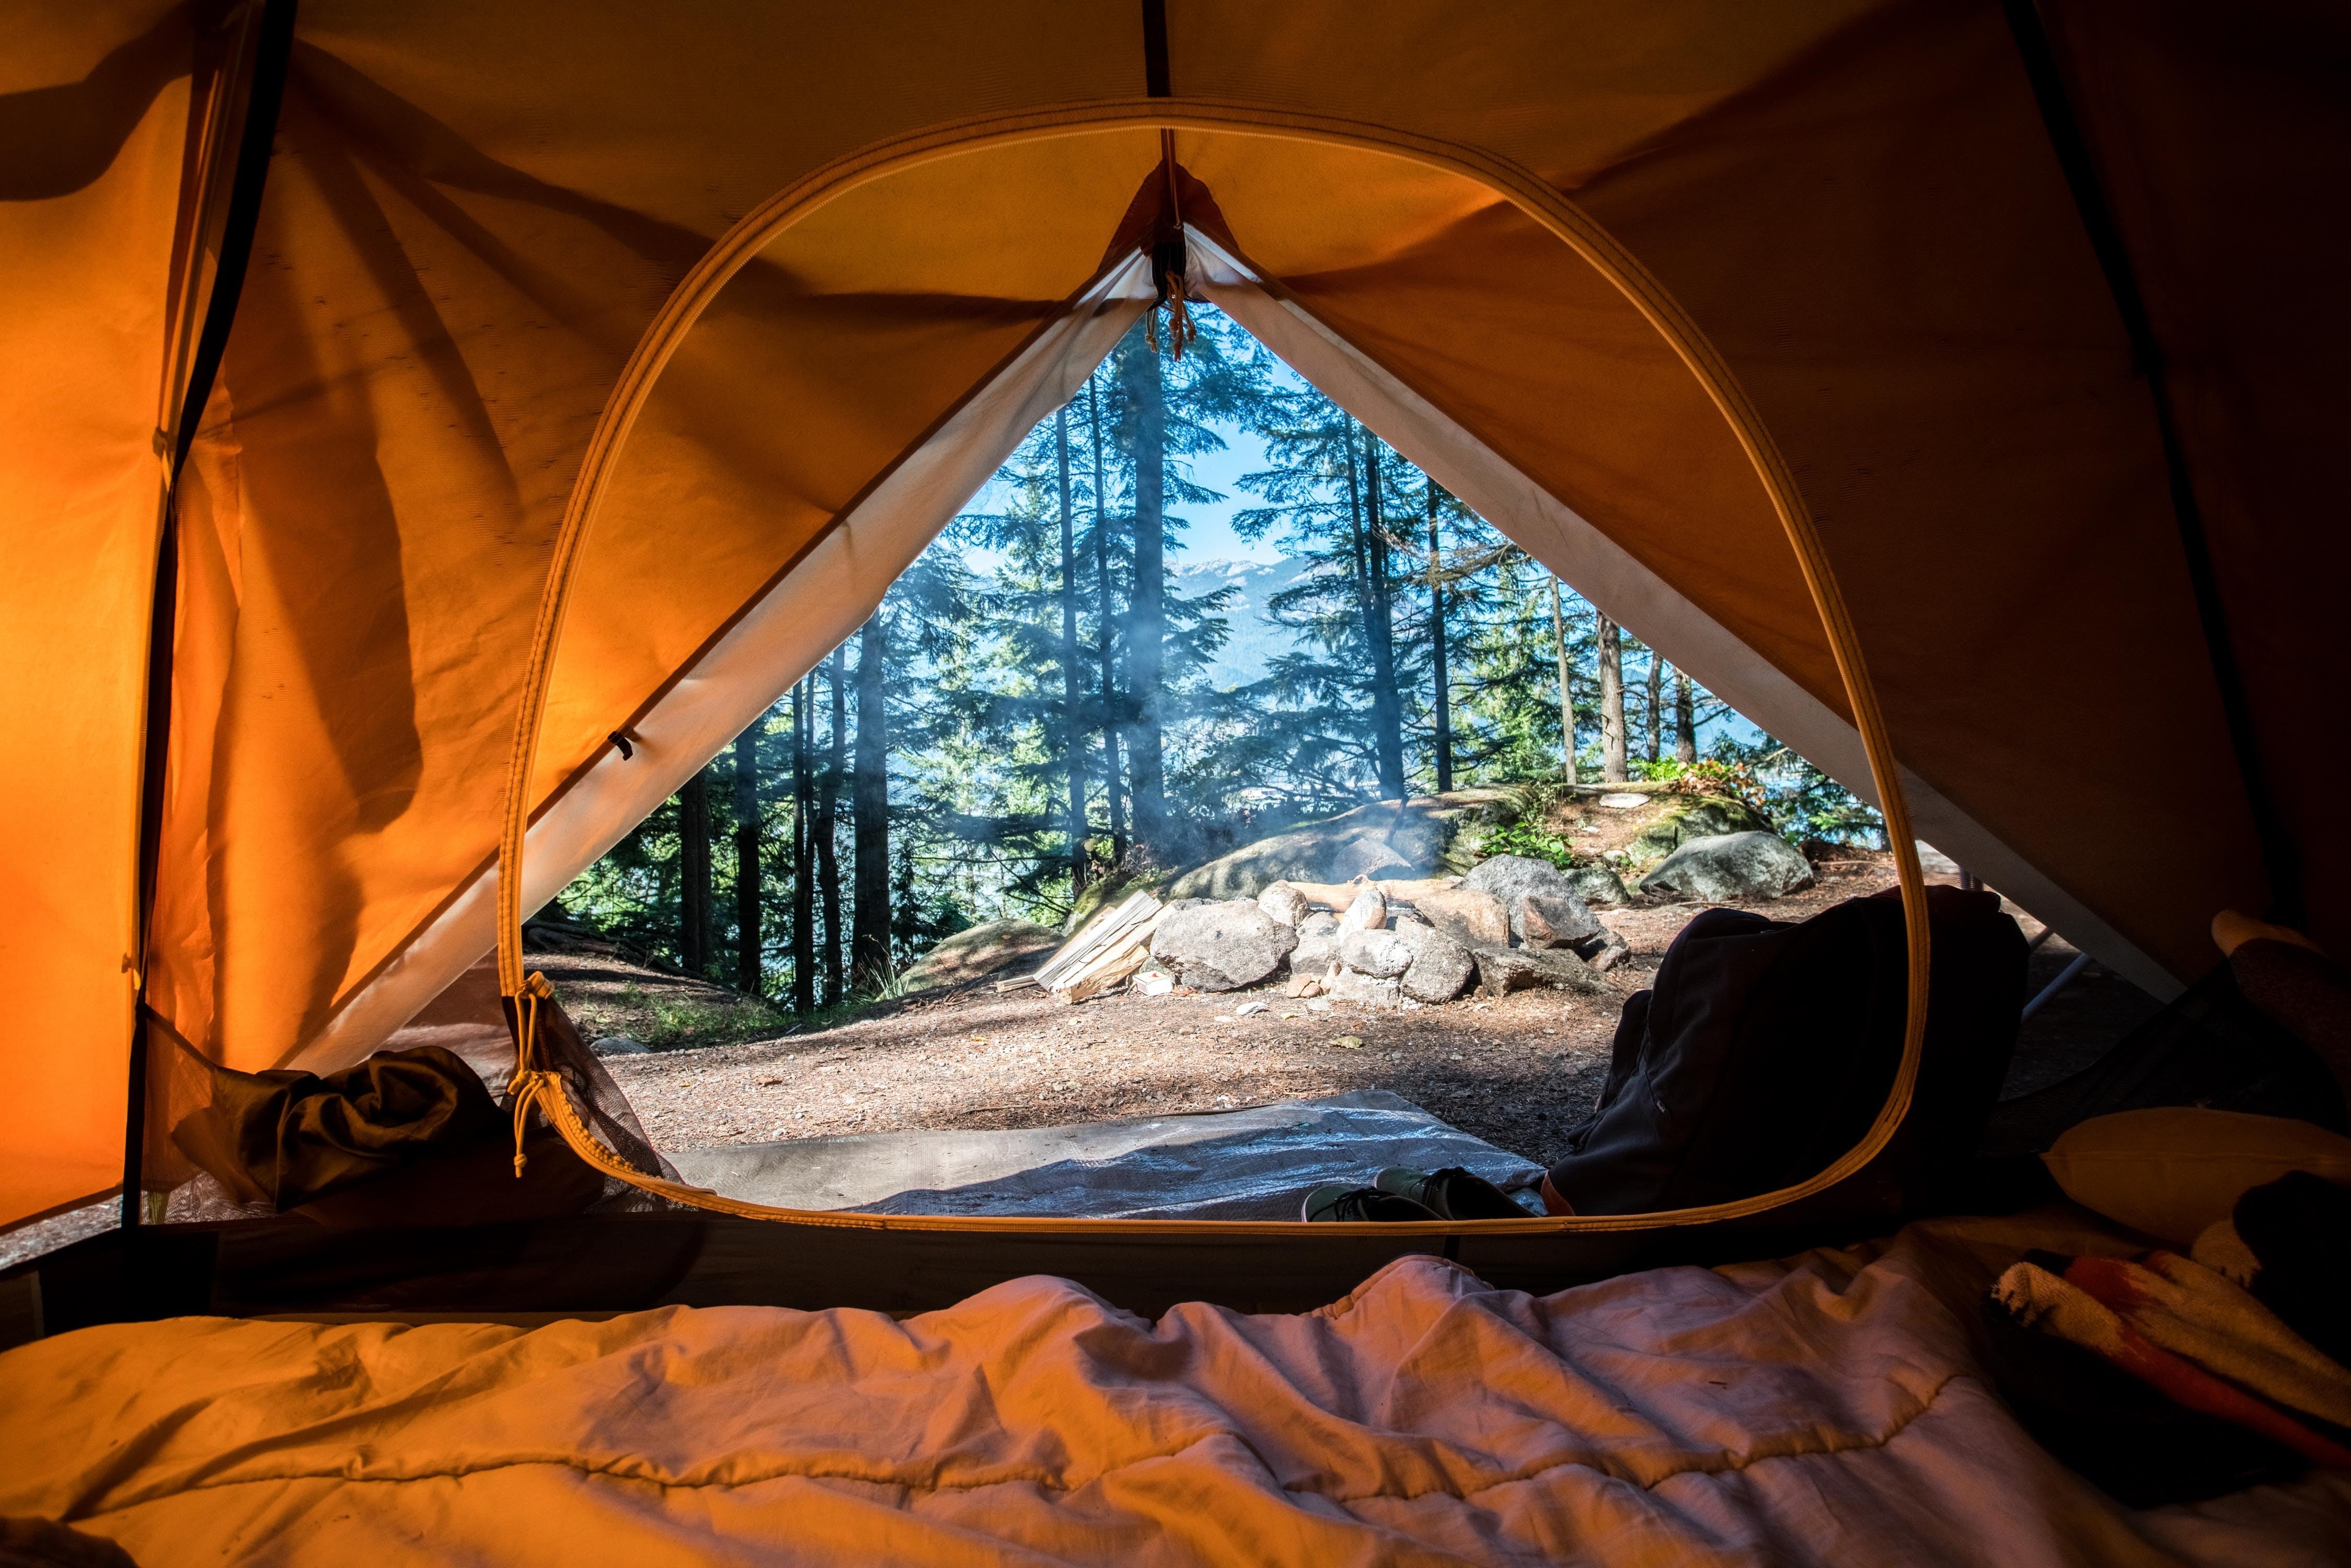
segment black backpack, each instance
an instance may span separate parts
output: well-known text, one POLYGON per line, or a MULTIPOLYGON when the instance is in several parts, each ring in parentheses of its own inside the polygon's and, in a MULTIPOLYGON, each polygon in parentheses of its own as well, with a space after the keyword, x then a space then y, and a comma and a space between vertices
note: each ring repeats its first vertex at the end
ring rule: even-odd
MULTIPOLYGON (((1802 924, 1780 923, 1744 910, 1704 911, 1671 944, 1651 988, 1628 998, 1614 1039, 1611 1069, 1593 1115, 1569 1136, 1570 1153, 1550 1173, 1553 1187, 1582 1215, 1654 1212, 1734 1200, 1792 1185, 1817 1174, 1858 1143, 1883 1105, 1901 1055, 1907 967, 1903 910, 1896 891, 1845 902, 1802 924)), ((1938 885, 1928 890, 1932 950, 1928 1021, 1913 1105, 1892 1147, 1873 1163, 1874 1206, 1898 1212, 1965 1167, 2000 1091, 2016 1040, 2025 987, 2026 944, 1995 894, 1938 885)))

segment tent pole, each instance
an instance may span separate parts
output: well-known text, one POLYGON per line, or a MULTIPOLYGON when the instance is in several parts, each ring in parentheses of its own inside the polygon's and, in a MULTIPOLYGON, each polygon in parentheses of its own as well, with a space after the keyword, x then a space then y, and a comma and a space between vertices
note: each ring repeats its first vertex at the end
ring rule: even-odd
POLYGON ((2054 152, 2130 341, 2137 373, 2145 380, 2151 398, 2178 530, 2240 779, 2253 821, 2270 891, 2269 919, 2298 927, 2306 915, 2300 863, 2262 764, 2244 681, 2216 579, 2209 540, 2166 379, 2166 361, 2117 222, 2104 191, 2091 149, 2067 93, 2056 55, 2035 0, 2002 0, 2002 7, 2054 152))
POLYGON ((244 120, 212 288, 175 424, 155 564, 149 632, 139 821, 137 911, 139 951, 129 1055, 120 1223, 126 1230, 141 1225, 147 1092, 147 998, 151 977, 150 954, 170 741, 178 570, 176 487, 219 371, 254 242, 292 46, 297 0, 266 0, 261 7, 244 120))

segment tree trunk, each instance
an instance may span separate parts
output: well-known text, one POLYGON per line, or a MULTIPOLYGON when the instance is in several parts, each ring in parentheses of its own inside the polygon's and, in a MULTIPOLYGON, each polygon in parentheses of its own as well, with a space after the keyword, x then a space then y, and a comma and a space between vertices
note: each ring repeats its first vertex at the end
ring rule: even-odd
POLYGON ((834 649, 829 673, 831 704, 829 760, 821 774, 816 815, 815 838, 823 924, 821 964, 825 1006, 838 1006, 843 998, 841 897, 836 836, 838 800, 844 766, 846 716, 846 643, 834 649))
POLYGON ((1620 632, 1616 624, 1604 615, 1597 615, 1597 653, 1600 692, 1603 779, 1605 782, 1624 782, 1627 778, 1627 744, 1620 632))
POLYGON ((1444 591, 1441 580, 1440 533, 1437 489, 1433 479, 1426 480, 1426 517, 1429 541, 1428 571, 1433 670, 1434 758, 1437 791, 1441 794, 1453 789, 1453 768, 1447 642, 1444 591))
POLYGON ((1698 756, 1694 727, 1694 710, 1692 683, 1685 671, 1677 668, 1675 674, 1676 758, 1686 766, 1696 762, 1698 756))
POLYGON ((1409 794, 1404 773, 1402 737, 1402 695, 1395 680, 1393 622, 1393 597, 1390 586, 1389 558, 1384 515, 1384 488, 1377 441, 1366 427, 1363 431, 1366 558, 1370 571, 1370 639, 1374 681, 1373 700, 1375 751, 1382 797, 1403 801, 1409 794))
POLYGON ((892 977, 890 863, 887 836, 888 806, 886 687, 884 677, 885 641, 882 612, 877 610, 861 631, 857 686, 857 728, 852 799, 854 833, 852 981, 860 990, 878 990, 892 977))
POLYGON ((683 965, 688 974, 706 977, 710 967, 712 871, 708 789, 708 770, 698 770, 680 789, 678 797, 681 894, 680 952, 683 965))
POLYGON ((1112 839, 1112 865, 1123 862, 1129 844, 1123 804, 1123 776, 1118 725, 1118 707, 1114 674, 1114 605, 1109 557, 1110 551, 1106 511, 1106 476, 1098 394, 1095 381, 1090 376, 1087 387, 1094 482, 1095 551, 1098 599, 1098 653, 1100 666, 1100 708, 1098 727, 1102 732, 1108 823, 1112 839))
POLYGON ((810 680, 805 675, 792 690, 792 773, 794 809, 794 840, 793 917, 791 936, 793 1008, 803 1016, 813 1011, 816 1007, 812 809, 814 796, 809 732, 811 703, 810 680))
POLYGON ((1648 655, 1646 683, 1647 731, 1646 741, 1646 758, 1652 763, 1658 761, 1661 754, 1663 716, 1662 708, 1662 661, 1653 648, 1648 655))
POLYGON ((1554 629, 1555 651, 1563 746, 1562 777, 1570 785, 1579 782, 1574 707, 1559 580, 1554 575, 1550 583, 1551 608, 1554 629))
POLYGON ((736 816, 737 877, 736 882, 737 936, 737 988, 752 995, 764 995, 758 749, 764 714, 741 734, 735 744, 734 797, 736 816))
POLYGON ((1059 486, 1062 638, 1060 661, 1063 676, 1063 733, 1069 813, 1069 851, 1072 901, 1085 887, 1088 869, 1085 762, 1085 730, 1081 721, 1082 680, 1078 646, 1078 610, 1074 580, 1076 569, 1072 497, 1067 405, 1056 411, 1055 428, 1059 486))
POLYGON ((1163 750, 1163 667, 1165 630, 1164 490, 1165 404, 1159 355, 1139 334, 1130 335, 1124 371, 1134 420, 1135 488, 1134 535, 1134 582, 1127 616, 1126 685, 1133 713, 1128 747, 1134 835, 1139 845, 1158 856, 1168 852, 1163 750))

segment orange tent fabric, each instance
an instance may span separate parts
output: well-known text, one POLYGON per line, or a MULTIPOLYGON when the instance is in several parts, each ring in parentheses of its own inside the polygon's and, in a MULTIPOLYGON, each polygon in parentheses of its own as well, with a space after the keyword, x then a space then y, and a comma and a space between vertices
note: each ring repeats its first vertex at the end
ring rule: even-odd
MULTIPOLYGON (((360 1057, 487 950, 499 790, 549 545, 612 384, 683 274, 762 202, 822 186, 680 341, 617 462, 574 591, 539 749, 526 901, 551 894, 849 627, 1029 412, 1045 413, 1148 298, 1121 236, 1173 122, 1200 287, 1648 640, 1850 782, 1865 782, 1834 669, 1762 492, 1718 414, 1641 317, 1477 170, 1513 170, 1572 201, 1645 267, 1726 361, 1794 468, 1854 612, 1927 836, 2150 988, 2200 970, 2212 909, 2269 903, 2254 822, 2198 617, 2148 392, 2000 9, 1926 0, 1770 6, 1292 5, 1168 0, 1166 99, 1149 96, 1143 6, 823 6, 665 15, 540 1, 381 7, 306 0, 234 333, 177 497, 178 599, 148 994, 159 1062, 185 1049, 246 1069, 360 1057)), ((145 633, 162 492, 154 432, 172 421, 220 183, 212 89, 239 34, 217 14, 152 5, 60 11, 0 68, 0 145, 68 147, 0 202, 13 379, 0 443, 0 524, 14 531, 11 820, 32 825, 0 950, 23 1026, 0 1044, 26 1128, 0 1160, 0 1224, 104 1190, 118 1167, 135 953, 145 633)), ((2333 25, 2287 7, 2236 15, 2215 49, 2200 11, 2069 2, 2044 6, 2071 93, 2177 369, 2174 392, 2267 767, 2313 887, 2329 881, 2325 705, 2346 661, 2317 628, 2341 563, 2321 436, 2339 407, 2341 219, 2311 201, 2347 132, 2321 72, 2333 25)))

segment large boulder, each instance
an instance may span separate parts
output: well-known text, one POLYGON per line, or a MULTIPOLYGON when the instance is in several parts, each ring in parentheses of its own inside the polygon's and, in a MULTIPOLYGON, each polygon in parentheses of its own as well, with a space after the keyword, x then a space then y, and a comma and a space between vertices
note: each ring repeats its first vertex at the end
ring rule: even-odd
POLYGON ((1151 956, 1177 971, 1182 984, 1208 991, 1230 990, 1251 984, 1273 974, 1298 944, 1298 931, 1273 920, 1249 899, 1213 901, 1184 901, 1169 905, 1160 915, 1151 941, 1151 956))
POLYGON ((1339 958, 1343 932, 1338 917, 1326 912, 1314 912, 1307 915, 1296 926, 1297 943, 1289 957, 1293 974, 1322 977, 1339 958))
POLYGON ((1682 845, 1699 839, 1771 830, 1769 821, 1746 803, 1722 796, 1682 797, 1625 846, 1636 863, 1666 856, 1682 845))
POLYGON ((1017 918, 987 922, 946 939, 906 970, 901 978, 907 990, 920 990, 957 985, 1003 971, 1029 959, 1039 960, 1061 946, 1064 938, 1056 929, 1017 918))
POLYGON ((1486 946, 1508 946, 1511 933, 1508 910, 1498 897, 1483 889, 1458 887, 1418 894, 1413 904, 1422 919, 1465 947, 1486 946))
POLYGON ((1562 949, 1518 948, 1514 949, 1479 949, 1472 955, 1482 984, 1489 994, 1498 998, 1510 991, 1543 985, 1595 995, 1606 990, 1605 983, 1573 953, 1562 949))
POLYGON ((1697 839, 1679 847, 1639 883, 1642 893, 1685 901, 1718 903, 1769 900, 1813 885, 1813 869, 1801 852, 1775 834, 1761 831, 1746 831, 1697 839))
POLYGON ((1463 879, 1462 888, 1491 894, 1509 913, 1511 933, 1522 942, 1537 946, 1569 946, 1599 936, 1602 926, 1574 890, 1566 874, 1548 862, 1523 856, 1501 855, 1482 862, 1463 879), (1529 905, 1529 899, 1543 900, 1541 905, 1529 905))
POLYGON ((1478 970, 1470 949, 1440 930, 1421 922, 1398 919, 1390 936, 1409 949, 1410 960, 1398 980, 1403 996, 1425 1003, 1443 1003, 1456 998, 1469 986, 1478 970))

